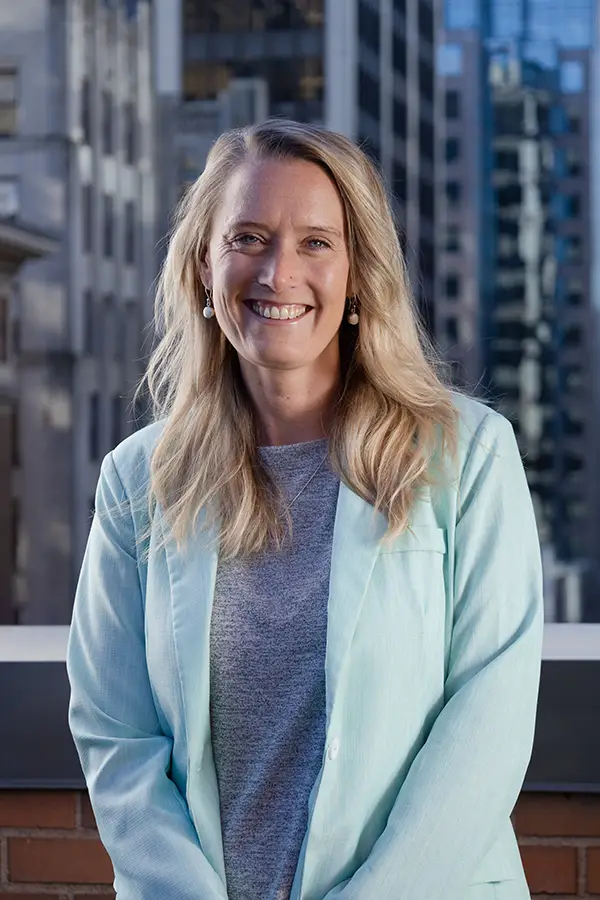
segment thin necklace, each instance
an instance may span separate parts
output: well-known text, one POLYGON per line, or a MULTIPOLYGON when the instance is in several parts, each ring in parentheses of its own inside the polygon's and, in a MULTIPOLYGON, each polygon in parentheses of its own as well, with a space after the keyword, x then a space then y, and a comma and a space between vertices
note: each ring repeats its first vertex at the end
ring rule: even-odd
POLYGON ((312 481, 315 477, 329 456, 327 452, 324 457, 319 464, 308 480, 301 489, 294 497, 291 501, 285 508, 278 518, 280 518, 287 512, 312 481))

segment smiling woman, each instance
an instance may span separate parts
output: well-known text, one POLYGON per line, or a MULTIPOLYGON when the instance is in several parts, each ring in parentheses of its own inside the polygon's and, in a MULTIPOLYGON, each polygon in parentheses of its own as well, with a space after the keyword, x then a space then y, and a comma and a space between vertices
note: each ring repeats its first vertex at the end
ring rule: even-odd
POLYGON ((95 516, 77 591, 66 662, 71 686, 69 719, 102 838, 113 862, 118 900, 366 900, 480 900, 529 898, 511 819, 532 750, 541 657, 543 606, 540 556, 532 507, 513 431, 506 419, 447 387, 415 312, 386 191, 371 161, 348 139, 314 126, 273 119, 220 137, 211 150, 205 170, 181 204, 159 286, 156 321, 161 335, 147 374, 157 420, 118 446, 102 463, 95 516))

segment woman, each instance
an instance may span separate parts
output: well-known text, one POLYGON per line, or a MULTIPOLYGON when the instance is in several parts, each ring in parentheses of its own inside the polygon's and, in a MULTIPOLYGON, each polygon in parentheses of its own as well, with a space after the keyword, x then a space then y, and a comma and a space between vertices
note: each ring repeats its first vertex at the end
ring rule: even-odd
POLYGON ((444 386, 411 306, 400 249, 382 182, 366 156, 347 139, 312 126, 274 120, 221 136, 181 207, 161 279, 158 301, 162 337, 148 369, 157 421, 124 441, 103 461, 94 519, 77 592, 68 651, 71 698, 69 718, 102 839, 113 861, 118 900, 481 900, 529 898, 511 819, 532 749, 541 655, 542 611, 540 557, 531 503, 512 428, 502 416, 444 386))

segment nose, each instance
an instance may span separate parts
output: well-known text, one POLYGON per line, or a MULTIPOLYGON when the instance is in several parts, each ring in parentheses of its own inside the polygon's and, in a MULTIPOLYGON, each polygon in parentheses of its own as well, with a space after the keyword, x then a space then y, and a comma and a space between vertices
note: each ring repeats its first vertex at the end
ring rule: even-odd
POLYGON ((275 293, 281 293, 296 286, 298 282, 300 261, 294 247, 283 242, 274 242, 260 258, 260 264, 257 279, 259 284, 268 288, 275 293))

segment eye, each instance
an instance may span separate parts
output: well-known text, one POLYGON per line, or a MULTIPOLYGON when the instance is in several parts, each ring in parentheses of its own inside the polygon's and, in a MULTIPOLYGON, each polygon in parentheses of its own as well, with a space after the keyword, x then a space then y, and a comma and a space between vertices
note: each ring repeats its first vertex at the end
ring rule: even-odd
POLYGON ((249 233, 245 233, 236 236, 232 239, 232 243, 236 244, 240 244, 243 246, 254 246, 260 243, 260 239, 257 235, 249 233))
POLYGON ((308 242, 311 248, 319 250, 324 249, 328 249, 332 246, 328 242, 322 239, 318 238, 311 238, 308 242))

